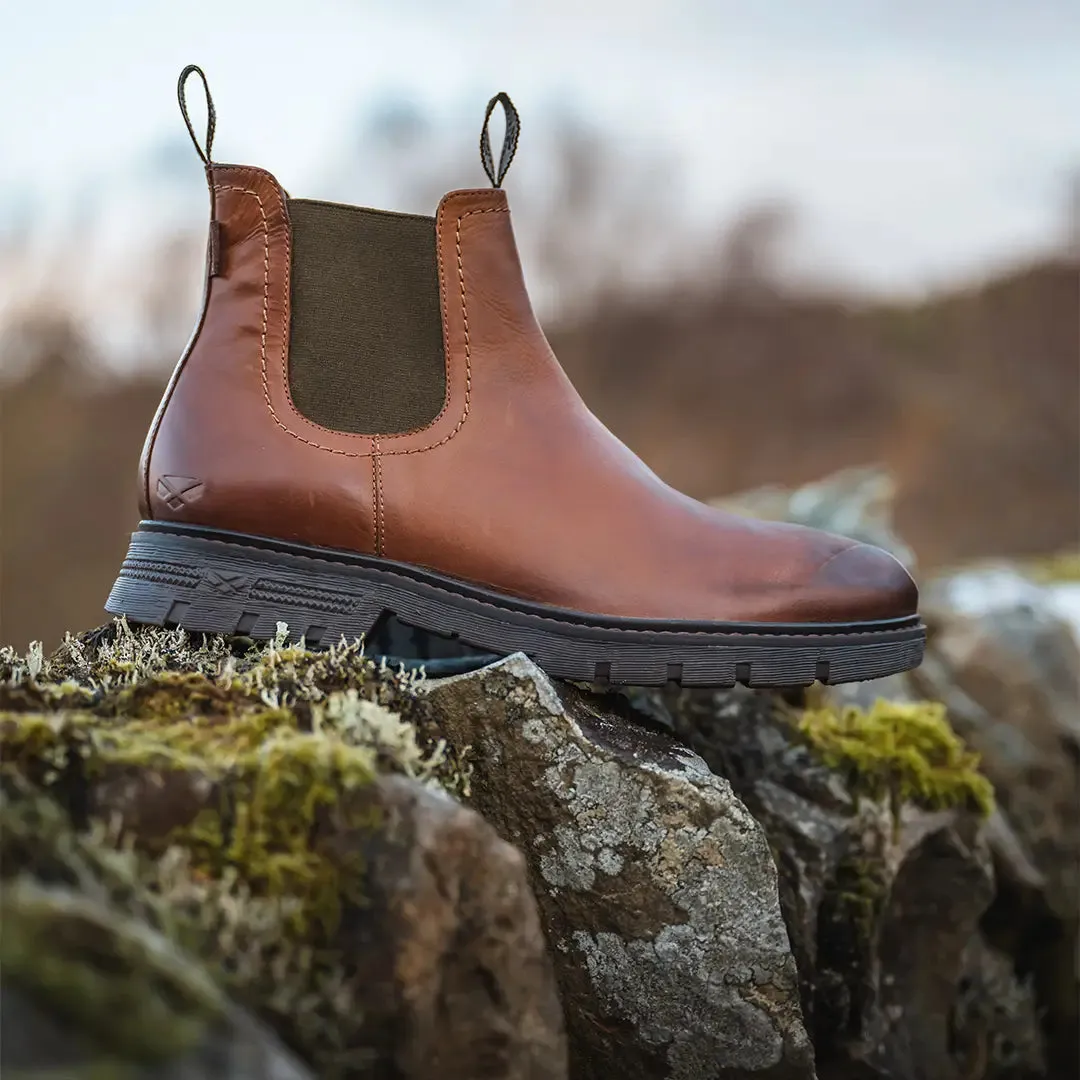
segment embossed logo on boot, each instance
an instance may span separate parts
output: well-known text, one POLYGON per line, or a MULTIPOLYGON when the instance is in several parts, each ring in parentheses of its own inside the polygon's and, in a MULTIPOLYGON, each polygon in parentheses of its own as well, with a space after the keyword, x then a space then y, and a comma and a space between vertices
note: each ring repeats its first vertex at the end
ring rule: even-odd
POLYGON ((240 572, 209 569, 204 572, 204 584, 221 595, 236 595, 245 589, 248 584, 248 579, 240 572))
POLYGON ((197 478, 185 476, 165 475, 158 479, 156 489, 159 496, 171 510, 176 510, 197 500, 202 494, 204 490, 204 483, 197 478))

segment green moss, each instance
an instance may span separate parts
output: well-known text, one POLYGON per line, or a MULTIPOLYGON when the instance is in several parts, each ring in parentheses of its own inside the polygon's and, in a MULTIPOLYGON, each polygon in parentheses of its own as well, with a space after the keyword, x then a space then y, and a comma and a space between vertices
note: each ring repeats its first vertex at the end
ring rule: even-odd
POLYGON ((0 962, 6 986, 21 989, 42 1011, 84 1035, 93 1060, 65 1075, 84 1080, 127 1077, 131 1061, 162 1061, 179 1054, 199 1040, 205 1028, 223 1015, 224 998, 208 975, 176 947, 169 907, 140 884, 140 862, 132 852, 76 830, 58 804, 15 773, 0 783, 0 962))
POLYGON ((4 1080, 141 1080, 140 1073, 136 1066, 112 1058, 93 1061, 80 1066, 51 1069, 34 1068, 29 1071, 21 1069, 4 1071, 4 1080))
POLYGON ((92 736, 96 719, 92 714, 81 712, 47 713, 32 712, 22 713, 0 712, 0 772, 15 772, 32 777, 36 783, 49 786, 57 781, 69 768, 71 754, 85 754, 85 748, 92 736))
POLYGON ((269 735, 259 747, 232 759, 222 804, 214 810, 205 810, 189 824, 175 832, 170 840, 189 850, 196 871, 218 877, 233 868, 254 893, 298 900, 295 914, 289 921, 292 932, 303 937, 327 940, 336 931, 343 903, 362 903, 363 864, 357 852, 363 835, 379 827, 377 809, 356 795, 375 775, 373 754, 324 735, 283 731, 269 735), (319 826, 339 841, 320 845, 319 826), (349 843, 340 843, 341 833, 360 833, 349 843))
POLYGON ((865 942, 872 937, 888 891, 883 876, 883 867, 880 859, 852 857, 841 863, 837 868, 834 884, 834 899, 838 920, 848 927, 854 927, 859 938, 865 942))
MULTIPOLYGON (((106 719, 82 713, 8 713, 0 717, 0 742, 5 770, 14 770, 47 787, 60 783, 71 788, 73 766, 85 783, 122 771, 156 775, 162 784, 169 774, 182 774, 208 791, 209 803, 194 820, 179 816, 165 836, 144 842, 152 852, 176 843, 190 851, 195 871, 217 877, 232 868, 255 894, 292 897, 300 901, 293 930, 306 935, 317 922, 326 937, 335 931, 343 897, 361 901, 356 891, 364 871, 354 858, 344 857, 338 844, 329 855, 315 842, 318 826, 332 824, 335 832, 376 828, 378 821, 368 803, 354 796, 376 776, 376 753, 366 730, 333 721, 351 715, 343 707, 317 709, 318 729, 304 731, 295 713, 209 682, 203 675, 159 675, 119 692, 115 704, 127 713, 106 719)), ((367 701, 368 715, 379 716, 386 710, 367 701)))
MULTIPOLYGON (((157 996, 138 1017, 147 1037, 164 1050, 185 1046, 194 1035, 185 989, 189 975, 179 956, 199 957, 202 969, 191 959, 195 989, 219 984, 270 1022, 301 1055, 320 1066, 325 1078, 346 1074, 338 1067, 358 1045, 363 1018, 356 987, 346 979, 343 958, 332 948, 317 950, 299 941, 293 927, 300 905, 294 898, 257 896, 232 868, 216 879, 194 868, 189 851, 173 846, 154 859, 141 854, 111 825, 98 821, 89 830, 77 831, 56 802, 13 773, 0 784, 0 875, 4 876, 0 941, 6 949, 29 940, 24 957, 14 956, 11 970, 34 960, 24 981, 44 1010, 72 1024, 95 1024, 99 1000, 116 1001, 131 994, 157 996), (41 920, 72 923, 68 909, 92 911, 90 942, 118 927, 124 939, 153 941, 152 957, 166 956, 165 974, 181 965, 180 993, 161 982, 161 972, 143 970, 143 954, 110 947, 94 948, 65 946, 54 959, 51 941, 32 940, 22 931, 13 897, 44 895, 41 920), (183 1023, 173 1031, 174 1012, 183 1023)), ((128 1060, 139 1051, 141 1035, 128 1042, 126 1029, 113 1033, 105 1031, 107 1060, 93 1063, 105 1070, 100 1079, 121 1080, 128 1060)), ((63 1074, 73 1080, 99 1080, 90 1064, 81 1072, 63 1074)), ((6 978, 10 965, 2 958, 6 978)))
POLYGON ((897 818, 901 804, 908 801, 932 810, 966 805, 986 815, 993 809, 993 790, 989 781, 978 770, 979 756, 969 751, 949 725, 944 706, 933 702, 901 703, 878 700, 869 711, 853 706, 838 708, 826 705, 806 708, 797 723, 800 731, 824 762, 846 773, 853 792, 879 800, 887 799, 897 818))
POLYGON ((871 853, 850 851, 839 863, 823 897, 818 913, 815 1000, 815 1026, 817 1036, 824 1046, 860 1031, 865 1011, 877 996, 873 975, 878 947, 878 929, 888 893, 881 857, 871 853))

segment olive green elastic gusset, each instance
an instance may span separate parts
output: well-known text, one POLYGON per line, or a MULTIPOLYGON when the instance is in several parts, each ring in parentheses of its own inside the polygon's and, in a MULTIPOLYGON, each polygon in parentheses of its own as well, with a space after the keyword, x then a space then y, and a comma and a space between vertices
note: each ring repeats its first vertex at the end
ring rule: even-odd
POLYGON ((291 309, 289 364, 290 389, 296 408, 310 420, 336 431, 375 435, 400 434, 433 422, 443 407, 446 392, 445 359, 440 308, 434 219, 293 198, 287 203, 292 226, 291 309))

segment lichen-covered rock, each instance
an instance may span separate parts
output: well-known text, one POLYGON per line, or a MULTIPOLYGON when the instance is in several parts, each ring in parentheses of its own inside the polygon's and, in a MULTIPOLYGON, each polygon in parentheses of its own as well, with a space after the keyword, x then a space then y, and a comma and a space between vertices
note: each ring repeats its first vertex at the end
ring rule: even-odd
MULTIPOLYGON (((468 789, 468 775, 433 727, 430 706, 412 692, 414 679, 380 670, 351 646, 316 655, 275 642, 237 658, 220 638, 198 644, 180 632, 130 631, 122 623, 98 640, 70 641, 57 657, 5 658, 9 668, 0 687, 0 771, 16 792, 39 794, 103 852, 127 852, 141 890, 155 900, 140 905, 143 916, 174 925, 174 939, 209 964, 217 983, 263 1018, 315 1068, 320 1077, 421 1077, 556 1080, 565 1075, 565 1043, 552 970, 521 856, 478 816, 445 794, 468 789)), ((3 871, 47 879, 51 871, 33 828, 5 834, 3 871)))
POLYGON ((872 711, 830 708, 820 699, 797 711, 775 696, 740 690, 715 692, 671 691, 666 700, 679 732, 732 787, 763 826, 778 867, 783 910, 800 971, 804 1010, 813 1037, 820 1080, 858 1075, 893 1080, 963 1080, 984 1074, 962 1072, 950 1025, 969 943, 993 894, 993 876, 981 821, 991 801, 990 789, 936 707, 880 704, 872 711))
POLYGON ((711 774, 699 758, 670 737, 615 714, 593 696, 566 685, 556 686, 526 658, 517 655, 479 672, 427 683, 426 693, 445 732, 459 746, 469 745, 472 776, 470 802, 527 855, 558 972, 571 1042, 572 1075, 583 1080, 667 1077, 677 1080, 744 1077, 812 1078, 812 1053, 802 1024, 795 967, 778 902, 776 873, 763 832, 724 780, 711 774))

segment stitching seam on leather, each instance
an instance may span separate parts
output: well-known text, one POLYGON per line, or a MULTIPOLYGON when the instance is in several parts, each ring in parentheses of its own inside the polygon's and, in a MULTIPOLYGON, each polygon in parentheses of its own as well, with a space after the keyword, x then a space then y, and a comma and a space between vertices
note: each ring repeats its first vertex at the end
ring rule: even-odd
MULTIPOLYGON (((264 400, 274 422, 290 436, 308 446, 341 456, 356 458, 374 456, 376 452, 347 451, 327 446, 301 436, 286 425, 277 414, 269 394, 266 347, 269 311, 269 224, 264 202, 258 192, 253 189, 231 185, 219 185, 216 190, 247 194, 256 198, 261 216, 264 246, 264 278, 260 362, 264 400)), ((475 214, 509 212, 507 206, 469 210, 457 216, 455 224, 455 242, 465 339, 465 390, 462 414, 453 430, 441 439, 426 446, 396 450, 382 450, 383 455, 405 455, 423 452, 445 444, 456 435, 468 418, 471 401, 471 361, 467 314, 467 304, 461 243, 461 224, 464 219, 475 214)), ((283 339, 282 356, 282 371, 287 400, 291 410, 300 420, 304 419, 295 408, 288 391, 287 352, 287 333, 283 339)), ((289 281, 289 242, 286 234, 286 289, 289 281)), ((446 348, 446 363, 449 386, 450 366, 450 350, 446 348)), ((447 404, 429 427, 436 424, 446 412, 447 404)), ((416 433, 422 429, 388 437, 399 438, 416 433)), ((317 429, 336 434, 329 429, 313 424, 317 429)), ((446 320, 446 308, 444 295, 444 325, 446 320)), ((441 250, 438 261, 442 269, 441 250)), ((359 436, 363 438, 376 438, 372 436, 359 436)))
POLYGON ((250 195, 256 198, 261 216, 264 247, 264 275, 262 321, 260 344, 262 387, 265 402, 273 418, 277 420, 269 395, 266 367, 266 338, 268 326, 269 274, 269 233, 267 216, 262 198, 256 190, 232 185, 220 185, 218 191, 232 191, 250 195))
POLYGON ((378 495, 376 465, 377 457, 372 453, 371 460, 372 488, 373 522, 374 540, 374 554, 379 555, 379 534, 378 511, 378 495))
POLYGON ((373 439, 373 451, 372 455, 373 473, 375 480, 375 498, 374 505, 375 527, 375 556, 382 556, 384 547, 383 528, 383 510, 382 477, 380 457, 379 441, 377 437, 373 439))

